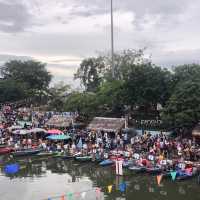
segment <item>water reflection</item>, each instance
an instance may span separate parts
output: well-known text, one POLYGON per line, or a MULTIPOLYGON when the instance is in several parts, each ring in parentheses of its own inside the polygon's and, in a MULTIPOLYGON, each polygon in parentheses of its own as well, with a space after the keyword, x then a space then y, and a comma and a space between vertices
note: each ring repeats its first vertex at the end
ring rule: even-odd
POLYGON ((81 192, 87 191, 84 197, 86 200, 101 199, 111 200, 124 199, 128 200, 137 199, 144 199, 153 200, 157 199, 162 200, 174 199, 187 200, 195 200, 200 199, 199 188, 200 186, 196 183, 196 179, 182 182, 173 182, 169 180, 163 180, 161 185, 157 187, 156 177, 142 174, 134 174, 129 171, 125 171, 125 176, 116 176, 114 172, 114 168, 108 167, 104 168, 92 163, 81 163, 71 160, 66 160, 51 158, 42 158, 38 159, 37 157, 27 158, 22 158, 15 160, 8 157, 0 157, 0 166, 1 171, 0 184, 1 189, 0 194, 2 199, 11 200, 19 199, 22 200, 39 200, 46 199, 51 196, 64 195, 70 192, 73 194, 73 200, 84 198, 81 194, 81 192), (3 167, 9 163, 16 163, 20 164, 20 172, 14 175, 8 175, 3 172, 3 167), (127 188, 125 193, 119 192, 119 183, 126 182, 127 188), (107 185, 113 185, 112 193, 108 193, 107 185), (101 188, 101 191, 97 197, 96 187, 101 188))

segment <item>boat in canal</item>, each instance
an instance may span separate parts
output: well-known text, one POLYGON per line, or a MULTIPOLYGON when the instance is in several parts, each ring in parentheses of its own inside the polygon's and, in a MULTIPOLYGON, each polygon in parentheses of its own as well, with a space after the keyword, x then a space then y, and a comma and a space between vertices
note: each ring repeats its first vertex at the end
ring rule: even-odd
POLYGON ((157 166, 152 166, 154 167, 148 167, 146 168, 146 172, 153 175, 158 174, 159 174, 163 171, 162 170, 161 168, 157 166))
POLYGON ((41 149, 37 149, 39 148, 31 149, 33 148, 30 149, 20 150, 13 152, 12 153, 13 157, 14 157, 29 156, 38 154, 39 153, 43 150, 41 149))
POLYGON ((92 161, 92 156, 77 156, 73 158, 75 158, 75 160, 82 162, 92 161))
POLYGON ((13 148, 11 147, 0 147, 0 155, 8 154, 12 152, 13 150, 13 148))
POLYGON ((136 173, 141 173, 146 172, 146 167, 145 166, 141 166, 135 165, 128 168, 128 169, 136 173))
POLYGON ((104 160, 98 164, 101 166, 107 166, 112 165, 116 162, 115 161, 110 159, 105 159, 107 160, 104 160))

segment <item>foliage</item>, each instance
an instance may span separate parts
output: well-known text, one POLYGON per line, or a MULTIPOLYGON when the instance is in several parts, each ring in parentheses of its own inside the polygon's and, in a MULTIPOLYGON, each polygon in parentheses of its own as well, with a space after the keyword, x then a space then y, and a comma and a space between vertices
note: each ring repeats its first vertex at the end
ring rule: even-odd
POLYGON ((49 94, 51 99, 49 103, 49 108, 50 110, 63 111, 64 104, 65 100, 69 93, 71 89, 70 85, 66 84, 65 83, 61 81, 62 82, 60 82, 56 84, 52 87, 49 90, 49 94))
POLYGON ((64 105, 64 109, 67 111, 78 112, 78 113, 86 118, 92 117, 95 115, 96 111, 96 96, 94 93, 88 92, 72 92, 67 98, 64 105))
POLYGON ((51 75, 47 71, 44 64, 40 62, 32 60, 27 61, 23 61, 13 60, 6 63, 5 64, 2 68, 1 72, 3 79, 8 80, 14 80, 20 83, 21 83, 25 84, 28 90, 43 90, 47 89, 49 84, 51 80, 51 75))
MULTIPOLYGON (((115 74, 114 80, 126 80, 128 76, 132 69, 132 66, 137 65, 142 63, 146 63, 150 62, 149 59, 145 59, 144 57, 144 53, 142 49, 139 50, 129 49, 114 54, 114 76, 115 74)), ((104 73, 105 80, 109 81, 112 80, 112 74, 111 63, 112 63, 110 55, 104 55, 102 57, 107 67, 106 68, 105 75, 104 73)))
POLYGON ((47 71, 44 64, 33 60, 25 61, 13 60, 8 62, 3 66, 1 68, 1 77, 2 75, 1 84, 3 89, 4 87, 4 92, 6 96, 5 99, 8 101, 14 101, 19 100, 22 98, 30 98, 28 97, 34 98, 41 99, 41 97, 45 95, 51 80, 51 75, 47 71), (15 91, 15 95, 11 93, 15 91), (6 87, 6 84, 8 84, 8 87, 6 87))
MULTIPOLYGON (((84 60, 83 60, 74 76, 75 79, 80 79, 86 91, 95 92, 97 91, 97 89, 103 82, 108 81, 112 81, 113 79, 112 75, 111 62, 110 55, 102 55, 95 58, 88 58, 84 60)), ((114 55, 115 67, 114 72, 115 76, 114 80, 125 80, 130 71, 133 64, 137 64, 147 62, 149 61, 143 57, 143 50, 134 50, 128 49, 130 50, 125 50, 121 52, 119 52, 114 55)))
POLYGON ((98 107, 99 113, 103 113, 105 115, 110 115, 119 116, 123 115, 124 108, 123 89, 123 81, 113 80, 112 81, 108 81, 102 84, 99 88, 96 94, 96 105, 98 105, 98 107))
POLYGON ((103 72, 105 69, 105 65, 101 56, 97 58, 89 58, 82 61, 79 68, 74 76, 75 79, 80 79, 82 84, 84 85, 86 91, 90 92, 94 92, 98 88, 102 81, 103 77, 103 72))
POLYGON ((0 103, 4 103, 12 100, 13 101, 17 101, 23 99, 26 95, 25 90, 25 86, 22 84, 15 81, 9 80, 0 80, 0 103))
POLYGON ((193 64, 191 65, 187 65, 176 67, 175 70, 174 79, 176 83, 176 85, 171 96, 164 109, 162 115, 163 120, 167 122, 170 126, 174 128, 179 127, 184 127, 191 128, 195 126, 199 121, 200 117, 200 78, 199 79, 200 66, 198 65, 193 64))
POLYGON ((133 107, 140 107, 142 106, 148 108, 152 108, 152 107, 156 109, 157 104, 161 104, 164 105, 169 96, 169 84, 172 80, 172 77, 169 71, 161 69, 160 67, 155 66, 150 63, 143 63, 145 64, 132 65, 131 67, 131 71, 127 75, 127 79, 124 84, 126 98, 125 99, 127 105, 131 105, 133 107))

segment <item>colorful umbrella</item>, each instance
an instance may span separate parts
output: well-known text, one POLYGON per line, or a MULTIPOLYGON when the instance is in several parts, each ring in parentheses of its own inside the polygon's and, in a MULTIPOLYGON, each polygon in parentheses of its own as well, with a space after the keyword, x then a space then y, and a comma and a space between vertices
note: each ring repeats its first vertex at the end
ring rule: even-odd
POLYGON ((52 136, 48 136, 47 139, 54 140, 67 140, 71 138, 69 135, 50 135, 52 136))
POLYGON ((9 164, 11 165, 6 165, 4 169, 5 173, 8 174, 14 174, 18 172, 20 168, 18 164, 9 164))
POLYGON ((29 130, 25 130, 21 129, 23 130, 17 130, 13 131, 13 134, 20 135, 25 135, 29 133, 29 130))
POLYGON ((8 128, 9 131, 15 130, 19 130, 23 128, 23 127, 18 125, 14 125, 8 128))
POLYGON ((48 132, 44 129, 40 128, 34 128, 30 130, 29 129, 29 133, 41 133, 41 132, 45 133, 48 132))
POLYGON ((48 130, 47 133, 49 134, 56 135, 63 134, 63 132, 57 129, 50 129, 52 130, 48 130))

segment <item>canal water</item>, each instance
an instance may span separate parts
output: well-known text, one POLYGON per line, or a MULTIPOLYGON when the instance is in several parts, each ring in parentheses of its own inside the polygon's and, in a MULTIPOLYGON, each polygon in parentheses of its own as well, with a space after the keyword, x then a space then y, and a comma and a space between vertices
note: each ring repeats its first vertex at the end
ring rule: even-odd
POLYGON ((15 160, 10 159, 7 157, 0 157, 0 164, 1 168, 0 177, 0 200, 55 200, 53 199, 63 200, 62 196, 65 195, 64 200, 142 200, 200 200, 200 186, 197 182, 197 177, 193 179, 181 182, 174 182, 169 179, 163 179, 158 187, 157 181, 155 176, 144 174, 135 174, 127 170, 124 171, 124 176, 115 176, 115 169, 111 167, 101 167, 93 163, 82 163, 72 160, 64 160, 56 158, 39 158, 35 157, 27 158, 22 158, 15 160), (4 169, 5 165, 15 163, 20 164, 20 171, 14 175, 8 175, 4 173, 4 169), (120 191, 122 184, 126 188, 125 192, 120 191), (112 185, 112 190, 109 194, 108 189, 108 185, 112 185))

